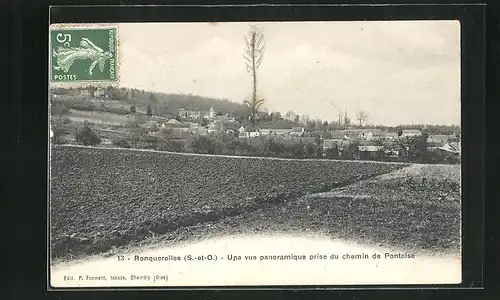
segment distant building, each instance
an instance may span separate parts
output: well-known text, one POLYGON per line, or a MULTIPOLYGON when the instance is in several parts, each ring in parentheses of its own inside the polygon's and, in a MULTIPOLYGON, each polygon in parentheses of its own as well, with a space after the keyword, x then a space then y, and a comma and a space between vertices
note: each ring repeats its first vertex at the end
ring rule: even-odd
POLYGON ((244 135, 246 131, 246 128, 243 126, 241 126, 238 130, 238 131, 240 135, 244 135))
POLYGON ((441 135, 429 135, 428 140, 426 140, 430 143, 443 144, 448 142, 450 138, 450 135, 445 135, 439 134, 441 135))
POLYGON ((212 106, 209 111, 208 116, 209 120, 214 120, 216 116, 216 112, 214 108, 212 106))
POLYGON ((334 139, 340 139, 340 140, 348 138, 347 137, 347 132, 344 130, 333 130, 328 132, 331 138, 334 139))
POLYGON ((263 128, 265 129, 260 129, 260 134, 263 135, 270 135, 272 132, 272 130, 267 128, 263 128))
POLYGON ((178 116, 184 119, 198 120, 201 116, 201 112, 199 111, 186 110, 184 109, 179 109, 178 112, 178 116))
POLYGON ((93 96, 89 90, 90 89, 79 89, 78 92, 79 95, 84 96, 93 96))
POLYGON ((256 131, 252 132, 248 132, 249 137, 251 138, 258 137, 260 136, 260 132, 259 131, 256 131))
POLYGON ((171 119, 165 123, 168 125, 178 125, 182 123, 175 119, 171 119))
POLYGON ((365 139, 369 141, 378 140, 392 140, 396 138, 397 138, 398 134, 396 132, 380 131, 376 131, 374 132, 370 132, 367 134, 365 139))
POLYGON ((153 131, 158 129, 159 125, 158 127, 158 122, 150 120, 147 121, 140 126, 143 128, 147 128, 145 129, 153 130, 153 131))
POLYGON ((403 129, 402 132, 401 136, 403 137, 407 137, 420 136, 422 135, 421 131, 413 129, 403 129))
POLYGON ((442 152, 455 155, 460 156, 461 152, 461 148, 460 143, 454 142, 450 142, 441 147, 437 147, 436 149, 442 152))
POLYGON ((224 131, 224 127, 221 121, 215 121, 210 124, 209 125, 207 129, 208 129, 208 133, 219 133, 224 131))
POLYGON ((358 147, 360 154, 360 159, 377 159, 383 157, 384 153, 384 147, 382 146, 360 146, 358 147))
POLYGON ((188 133, 190 132, 190 128, 188 127, 173 127, 172 130, 174 133, 188 133))
POLYGON ((292 127, 290 134, 290 135, 297 136, 304 136, 305 130, 303 127, 292 127))
POLYGON ((272 129, 272 134, 275 135, 286 136, 291 134, 292 130, 293 129, 272 129))

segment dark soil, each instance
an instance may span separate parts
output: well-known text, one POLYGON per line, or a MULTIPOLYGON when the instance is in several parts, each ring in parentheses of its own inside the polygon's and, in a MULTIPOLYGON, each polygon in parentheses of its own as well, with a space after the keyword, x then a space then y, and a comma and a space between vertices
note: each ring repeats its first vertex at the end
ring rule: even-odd
MULTIPOLYGON (((303 160, 280 160, 188 155, 128 150, 78 148, 58 146, 53 148, 51 159, 51 258, 70 258, 109 251, 115 247, 126 246, 155 236, 167 234, 202 223, 227 222, 231 226, 232 221, 248 215, 248 228, 254 227, 258 230, 263 225, 285 230, 298 226, 304 228, 309 221, 321 224, 320 216, 328 208, 315 208, 316 214, 304 215, 300 202, 303 196, 328 191, 379 175, 403 168, 405 164, 389 164, 365 162, 303 160), (296 224, 293 220, 310 216, 313 220, 303 220, 296 224), (261 226, 252 225, 252 216, 261 226), (263 222, 256 215, 268 220, 263 222)), ((343 220, 342 226, 351 223, 343 220)))
POLYGON ((259 209, 243 214, 222 219, 220 221, 201 223, 195 226, 180 228, 173 232, 142 243, 142 245, 163 242, 177 243, 180 241, 202 239, 219 236, 238 234, 303 234, 309 234, 329 236, 333 238, 340 238, 370 245, 417 252, 438 253, 460 253, 460 214, 461 210, 459 181, 460 180, 459 166, 444 166, 414 166, 336 189, 332 192, 309 195, 274 206, 259 209))

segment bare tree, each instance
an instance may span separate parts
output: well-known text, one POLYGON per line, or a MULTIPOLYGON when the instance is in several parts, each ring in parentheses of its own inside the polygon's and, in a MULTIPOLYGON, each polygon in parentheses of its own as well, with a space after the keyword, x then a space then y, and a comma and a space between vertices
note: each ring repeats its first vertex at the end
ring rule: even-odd
POLYGON ((356 118, 359 122, 359 126, 362 126, 364 122, 368 119, 368 113, 362 110, 357 112, 356 118))
POLYGON ((293 121, 295 117, 296 114, 292 111, 291 110, 289 111, 285 114, 285 118, 287 118, 289 120, 293 121))
POLYGON ((347 113, 347 111, 345 111, 345 115, 343 119, 343 122, 345 127, 349 127, 351 123, 351 120, 347 113))
POLYGON ((257 114, 260 108, 264 103, 264 99, 259 99, 257 95, 257 71, 261 64, 263 59, 265 50, 265 46, 264 37, 262 29, 256 26, 250 26, 248 35, 244 37, 245 39, 246 47, 244 55, 246 69, 252 76, 252 95, 250 100, 244 100, 244 104, 249 108, 250 112, 250 120, 254 128, 257 120, 257 114))

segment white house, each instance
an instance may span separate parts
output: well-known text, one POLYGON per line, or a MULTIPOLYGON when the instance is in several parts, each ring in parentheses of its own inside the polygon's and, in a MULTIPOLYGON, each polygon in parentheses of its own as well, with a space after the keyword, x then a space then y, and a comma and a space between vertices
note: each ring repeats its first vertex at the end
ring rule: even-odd
POLYGON ((238 131, 240 135, 244 135, 246 131, 246 128, 242 125, 238 130, 238 131))
POLYGON ((397 137, 397 133, 396 132, 380 131, 371 131, 366 134, 366 140, 370 141, 371 140, 391 140, 397 137))
POLYGON ((254 131, 256 132, 249 132, 249 137, 258 137, 260 136, 260 132, 258 131, 254 131))
POLYGON ((300 127, 293 127, 290 133, 290 135, 302 136, 304 134, 305 130, 304 128, 300 127))
POLYGON ((413 129, 404 129, 406 130, 402 130, 402 137, 407 137, 420 136, 422 135, 421 131, 413 129))
POLYGON ((266 129, 260 129, 260 134, 263 135, 269 135, 273 132, 272 131, 271 129, 264 128, 266 129))
POLYGON ((460 156, 461 152, 461 148, 460 143, 454 142, 450 142, 441 147, 438 147, 437 149, 443 152, 454 154, 460 156))
POLYGON ((196 120, 200 118, 201 116, 201 115, 200 111, 196 111, 186 110, 181 108, 181 109, 178 110, 178 115, 182 118, 196 120))
POLYGON ((179 121, 175 119, 172 119, 167 122, 166 123, 166 124, 175 125, 181 124, 181 122, 179 122, 179 121))

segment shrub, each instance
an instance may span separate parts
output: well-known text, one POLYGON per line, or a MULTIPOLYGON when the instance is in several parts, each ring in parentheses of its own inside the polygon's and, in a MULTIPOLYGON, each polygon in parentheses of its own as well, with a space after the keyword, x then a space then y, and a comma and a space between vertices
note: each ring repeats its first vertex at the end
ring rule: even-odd
POLYGON ((83 145, 88 146, 93 146, 97 145, 101 143, 101 140, 91 128, 86 124, 85 124, 83 129, 77 132, 76 137, 76 142, 83 145))
POLYGON ((206 154, 214 154, 216 149, 216 144, 214 140, 207 137, 201 136, 193 139, 192 143, 192 147, 195 153, 206 154))
POLYGON ((64 138, 63 138, 66 133, 66 131, 62 125, 60 124, 55 124, 51 127, 52 133, 51 142, 54 144, 63 144, 64 142, 64 138))
POLYGON ((59 102, 54 102, 51 106, 51 111, 52 115, 63 115, 69 113, 69 107, 63 103, 59 102))
POLYGON ((317 152, 317 146, 312 142, 307 142, 305 145, 305 157, 309 158, 313 158, 316 156, 317 152))
POLYGON ((131 148, 132 146, 132 145, 131 141, 125 138, 120 138, 116 139, 113 139, 112 141, 113 145, 117 146, 118 147, 127 148, 131 148))
POLYGON ((333 159, 339 159, 339 150, 338 146, 335 145, 334 147, 330 148, 325 150, 325 154, 326 158, 333 159))

